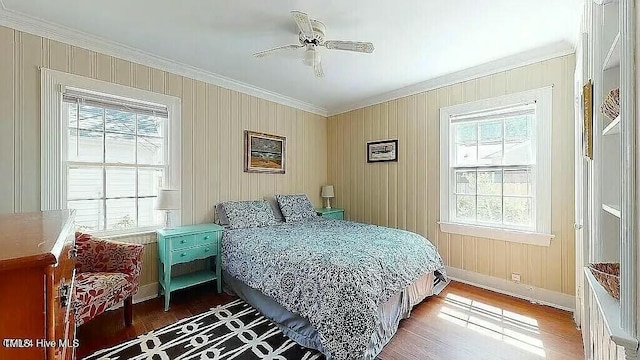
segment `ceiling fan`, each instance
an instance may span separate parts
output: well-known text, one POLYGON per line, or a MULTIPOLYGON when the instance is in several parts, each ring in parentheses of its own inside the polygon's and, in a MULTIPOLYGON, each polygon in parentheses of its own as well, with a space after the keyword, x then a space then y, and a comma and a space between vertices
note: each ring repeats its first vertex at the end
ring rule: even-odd
POLYGON ((322 22, 314 19, 310 19, 306 13, 298 11, 290 11, 299 29, 299 44, 286 45, 259 52, 253 54, 254 57, 264 57, 278 52, 290 50, 305 49, 303 60, 304 65, 312 66, 316 77, 323 77, 324 75, 321 63, 321 59, 319 51, 319 47, 324 47, 328 49, 342 50, 368 53, 372 53, 374 49, 373 43, 367 42, 345 41, 333 40, 324 40, 326 27, 322 22))

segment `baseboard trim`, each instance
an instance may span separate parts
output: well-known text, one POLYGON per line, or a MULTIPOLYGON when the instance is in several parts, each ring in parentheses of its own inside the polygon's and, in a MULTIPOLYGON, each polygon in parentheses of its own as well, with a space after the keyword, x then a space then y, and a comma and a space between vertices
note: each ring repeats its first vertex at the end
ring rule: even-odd
POLYGON ((452 280, 510 296, 571 312, 575 312, 575 297, 570 295, 521 283, 515 283, 507 280, 448 266, 446 268, 447 274, 452 280))
MULTIPOLYGON (((502 279, 461 269, 446 266, 446 271, 450 279, 463 283, 499 293, 567 311, 571 312, 575 312, 575 297, 570 295, 565 294, 529 285, 515 283, 502 279)), ((133 303, 140 303, 158 297, 158 283, 153 283, 140 286, 138 291, 133 298, 133 303)), ((120 308, 123 304, 120 303, 112 309, 120 308)))
MULTIPOLYGON (((158 297, 158 284, 156 283, 154 284, 148 284, 140 286, 137 293, 133 297, 133 304, 140 303, 158 297)), ((107 310, 110 311, 118 309, 123 306, 123 302, 120 302, 107 310)))
POLYGON ((146 301, 154 298, 158 296, 158 283, 151 283, 153 284, 148 284, 140 286, 138 292, 134 295, 133 299, 133 303, 138 303, 146 301))

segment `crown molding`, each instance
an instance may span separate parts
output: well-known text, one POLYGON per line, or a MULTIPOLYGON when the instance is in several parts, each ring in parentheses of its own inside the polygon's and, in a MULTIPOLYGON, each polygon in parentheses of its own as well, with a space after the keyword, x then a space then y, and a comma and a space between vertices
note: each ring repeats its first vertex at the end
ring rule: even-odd
POLYGON ((493 74, 567 55, 575 53, 575 47, 571 44, 567 42, 558 42, 549 45, 503 58, 483 64, 434 78, 425 81, 361 100, 356 102, 342 105, 329 109, 329 116, 332 116, 373 105, 432 90, 493 74))
POLYGON ((129 46, 103 39, 99 37, 12 10, 7 8, 4 2, 0 0, 0 26, 4 26, 28 33, 101 53, 201 81, 322 116, 331 116, 427 91, 507 70, 574 53, 576 47, 566 42, 560 42, 438 77, 351 103, 339 105, 328 109, 296 99, 189 65, 139 50, 129 46))
POLYGON ((0 25, 35 35, 94 51, 154 68, 208 83, 294 108, 327 117, 328 113, 327 109, 271 91, 239 81, 189 65, 149 53, 115 42, 111 41, 67 27, 21 13, 7 8, 2 0, 0 0, 0 25))

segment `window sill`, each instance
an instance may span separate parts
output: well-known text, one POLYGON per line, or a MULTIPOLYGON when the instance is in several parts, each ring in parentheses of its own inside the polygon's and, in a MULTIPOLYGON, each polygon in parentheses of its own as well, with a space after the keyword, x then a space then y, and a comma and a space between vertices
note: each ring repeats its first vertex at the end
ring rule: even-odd
POLYGON ((466 224, 443 222, 439 222, 441 231, 447 233, 501 240, 532 245, 549 247, 551 240, 556 235, 524 231, 512 229, 505 229, 466 224))
POLYGON ((92 235, 106 240, 110 240, 128 243, 145 245, 155 243, 157 242, 156 233, 156 229, 141 229, 140 231, 128 233, 112 234, 103 234, 97 233, 92 235))

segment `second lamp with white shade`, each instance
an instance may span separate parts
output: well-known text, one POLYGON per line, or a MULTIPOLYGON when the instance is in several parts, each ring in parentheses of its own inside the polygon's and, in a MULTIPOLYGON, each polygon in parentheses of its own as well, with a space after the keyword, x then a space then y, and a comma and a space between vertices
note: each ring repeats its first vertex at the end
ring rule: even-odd
POLYGON ((321 197, 326 200, 325 207, 325 208, 330 209, 331 209, 330 199, 334 197, 335 197, 333 185, 326 185, 321 187, 321 197))
POLYGON ((179 190, 167 189, 160 189, 158 195, 155 208, 158 210, 163 210, 166 212, 165 223, 165 228, 171 228, 170 215, 171 210, 180 210, 180 197, 179 190))

